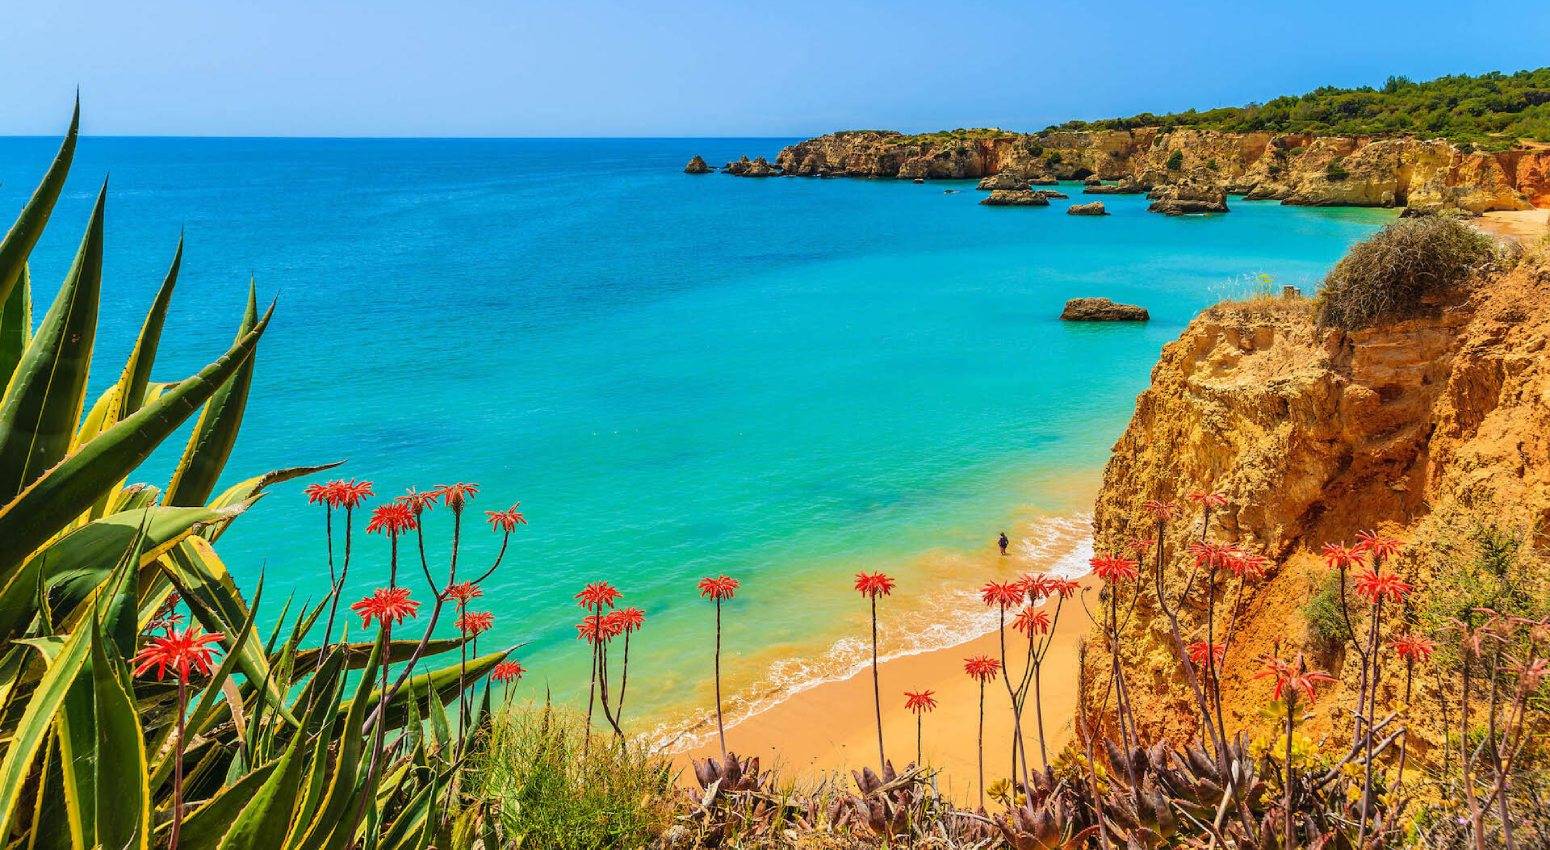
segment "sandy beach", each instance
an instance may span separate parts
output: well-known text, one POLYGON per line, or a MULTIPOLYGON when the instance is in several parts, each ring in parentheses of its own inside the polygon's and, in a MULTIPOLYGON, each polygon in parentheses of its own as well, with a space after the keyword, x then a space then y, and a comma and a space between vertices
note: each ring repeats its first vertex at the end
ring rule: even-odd
MULTIPOLYGON (((993 633, 963 644, 887 661, 879 665, 884 736, 888 754, 898 767, 915 760, 916 720, 904 707, 904 691, 932 690, 939 706, 924 717, 924 761, 940 771, 940 790, 962 803, 974 800, 978 793, 976 736, 979 720, 980 686, 963 672, 964 658, 983 654, 1000 657, 999 637, 993 633)), ((811 783, 838 774, 848 783, 848 770, 877 763, 877 743, 870 669, 849 678, 818 685, 726 729, 728 749, 741 755, 759 755, 765 766, 778 766, 784 779, 811 783)), ((1063 608, 1042 673, 1046 748, 1051 758, 1070 740, 1076 697, 1078 643, 1091 624, 1078 598, 1071 598, 1063 608)), ((1005 682, 998 680, 985 686, 985 766, 987 787, 1008 774, 1013 727, 1005 682)), ((688 760, 720 754, 713 735, 709 742, 673 756, 684 782, 694 783, 688 760)), ((1040 764, 1031 698, 1023 723, 1027 750, 1035 765, 1040 764)), ((1022 673, 1021 653, 1013 648, 1022 637, 1008 628, 1008 645, 1014 676, 1022 673)), ((1085 589, 1093 586, 1091 579, 1082 581, 1085 589)))
POLYGON ((1476 221, 1480 229, 1493 235, 1515 238, 1525 243, 1550 236, 1550 210, 1540 209, 1486 212, 1476 221))

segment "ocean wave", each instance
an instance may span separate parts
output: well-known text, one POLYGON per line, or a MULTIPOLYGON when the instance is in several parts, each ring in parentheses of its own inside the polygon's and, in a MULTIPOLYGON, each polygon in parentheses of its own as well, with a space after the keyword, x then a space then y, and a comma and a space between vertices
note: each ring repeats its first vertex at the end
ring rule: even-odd
MULTIPOLYGON (((938 586, 907 612, 886 616, 881 627, 880 663, 962 645, 998 630, 999 612, 982 604, 978 591, 978 575, 969 583, 962 576, 942 577, 938 586)), ((770 662, 761 680, 726 697, 723 704, 727 728, 733 727, 815 687, 851 678, 870 667, 871 642, 860 635, 836 638, 825 650, 812 656, 779 658, 770 662)), ((1042 571, 1064 578, 1077 579, 1087 574, 1093 551, 1090 514, 1036 517, 1019 529, 1006 572, 1013 575, 1042 571)), ((673 753, 698 747, 715 735, 714 713, 704 712, 691 717, 666 720, 640 738, 652 749, 673 753)))

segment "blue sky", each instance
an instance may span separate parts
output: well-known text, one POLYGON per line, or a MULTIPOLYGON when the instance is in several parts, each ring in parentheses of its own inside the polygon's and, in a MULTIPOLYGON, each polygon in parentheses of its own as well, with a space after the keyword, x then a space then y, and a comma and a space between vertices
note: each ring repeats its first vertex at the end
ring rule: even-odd
POLYGON ((1411 2, 1001 2, 997 0, 763 0, 756 2, 627 2, 616 0, 60 0, 9 4, 0 36, 0 75, 9 82, 0 104, 0 134, 57 134, 76 86, 83 90, 84 131, 95 134, 429 136, 807 135, 850 126, 917 130, 971 126, 1035 129, 1064 119, 1241 103, 1322 85, 1379 84, 1391 72, 1415 77, 1550 65, 1550 14, 1532 13, 1533 2, 1411 2))

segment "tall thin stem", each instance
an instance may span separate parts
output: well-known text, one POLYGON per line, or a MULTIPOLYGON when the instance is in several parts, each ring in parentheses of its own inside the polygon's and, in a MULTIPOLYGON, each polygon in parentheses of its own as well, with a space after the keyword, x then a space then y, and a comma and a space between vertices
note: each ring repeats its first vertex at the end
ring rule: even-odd
POLYGON ((917 757, 915 761, 916 766, 919 767, 923 765, 923 749, 922 745, 923 739, 923 714, 917 711, 917 757))
POLYGON ((187 692, 186 676, 180 675, 178 683, 176 732, 177 740, 174 755, 174 766, 172 812, 173 817, 170 829, 168 850, 176 850, 180 834, 183 812, 183 786, 184 772, 183 755, 186 731, 186 719, 185 715, 187 692))
POLYGON ((724 765, 727 758, 722 701, 721 678, 721 650, 722 626, 721 599, 716 597, 716 629, 714 663, 715 694, 718 734, 723 763, 724 765))
POLYGON ((983 677, 980 682, 978 733, 978 788, 980 809, 983 811, 985 807, 984 791, 985 787, 984 756, 984 707, 985 685, 983 677))
POLYGON ((1286 720, 1286 749, 1285 782, 1283 805, 1284 811, 1284 839, 1283 846, 1289 850, 1295 847, 1293 840, 1294 827, 1293 812, 1293 732, 1295 699, 1292 692, 1288 691, 1286 698, 1287 713, 1286 720))
POLYGON ((874 688, 874 703, 877 725, 879 756, 879 768, 883 769, 886 763, 880 703, 880 682, 878 670, 878 637, 876 595, 874 593, 871 597, 872 644, 872 673, 874 688))

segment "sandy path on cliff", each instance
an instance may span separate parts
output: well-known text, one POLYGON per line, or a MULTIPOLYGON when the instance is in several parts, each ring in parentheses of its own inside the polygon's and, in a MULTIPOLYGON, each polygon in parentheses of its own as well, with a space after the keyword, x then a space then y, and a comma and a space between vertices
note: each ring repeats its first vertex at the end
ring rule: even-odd
MULTIPOLYGON (((726 729, 728 749, 742 756, 760 755, 763 767, 777 766, 783 779, 809 784, 838 774, 844 787, 850 787, 849 770, 875 764, 878 754, 870 668, 849 678, 819 685, 726 729)), ((932 690, 939 706, 924 719, 924 760, 940 771, 939 786, 943 793, 962 803, 972 802, 978 795, 976 735, 979 718, 979 685, 964 674, 963 659, 975 655, 1000 656, 999 637, 993 633, 967 643, 880 663, 883 732, 889 756, 899 768, 915 759, 916 717, 904 709, 904 691, 932 690)), ((1066 602, 1042 671, 1046 748, 1051 758, 1071 739, 1077 692, 1078 641, 1089 632, 1090 621, 1077 597, 1066 602)), ((1006 685, 999 679, 985 687, 985 766, 987 787, 1009 773, 1012 721, 1006 685)), ((713 735, 708 743, 672 756, 684 785, 695 785, 688 759, 720 755, 713 735)), ((1031 698, 1023 723, 1027 750, 1035 766, 1040 765, 1031 698)), ((1088 578, 1083 581, 1089 605, 1095 605, 1096 584, 1088 578)), ((1008 627, 1009 653, 1022 637, 1008 627)), ((1014 675, 1022 672, 1021 658, 1013 661, 1014 675)))

